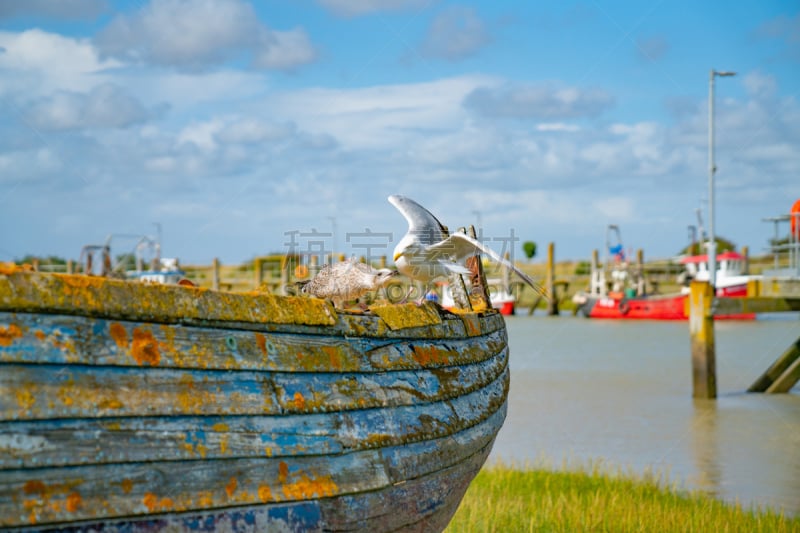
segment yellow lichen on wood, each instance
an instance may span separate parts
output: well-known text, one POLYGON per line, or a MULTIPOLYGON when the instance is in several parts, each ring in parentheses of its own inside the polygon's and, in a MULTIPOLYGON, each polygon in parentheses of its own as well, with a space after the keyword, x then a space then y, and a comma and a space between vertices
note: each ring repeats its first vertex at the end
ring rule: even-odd
POLYGON ((391 330, 395 330, 441 324, 442 320, 437 308, 434 304, 426 303, 419 305, 409 303, 407 304, 385 305, 376 305, 369 307, 370 311, 380 317, 387 325, 391 330))
POLYGON ((320 299, 276 296, 269 294, 256 295, 202 291, 192 287, 161 285, 77 275, 32 273, 15 270, 0 277, 0 309, 36 312, 57 312, 83 314, 97 314, 112 317, 177 322, 187 319, 195 319, 240 322, 312 325, 334 325, 338 317, 330 304, 320 299))

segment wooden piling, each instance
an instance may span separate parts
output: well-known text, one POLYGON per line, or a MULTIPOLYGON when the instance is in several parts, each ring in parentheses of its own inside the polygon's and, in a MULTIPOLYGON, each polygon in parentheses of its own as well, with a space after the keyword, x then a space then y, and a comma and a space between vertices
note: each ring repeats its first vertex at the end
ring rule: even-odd
POLYGON ((68 259, 66 265, 66 273, 69 274, 74 274, 74 262, 72 259, 68 259))
POLYGON ((645 283, 644 262, 643 249, 638 249, 636 255, 636 292, 637 296, 641 296, 645 295, 646 289, 645 283))
POLYGON ((289 256, 285 256, 281 259, 280 276, 280 283, 277 292, 280 295, 287 295, 287 286, 289 285, 291 273, 290 274, 290 269, 293 262, 289 258, 289 256))
POLYGON ((713 399, 717 397, 714 328, 714 323, 712 311, 712 303, 714 295, 714 291, 710 284, 706 282, 692 281, 690 288, 690 304, 689 323, 691 347, 693 398, 713 399))
POLYGON ((258 289, 263 281, 263 275, 262 262, 260 258, 256 258, 253 263, 254 271, 254 277, 253 281, 254 285, 254 289, 258 289))
POLYGON ((212 261, 212 289, 216 291, 220 290, 220 264, 219 259, 215 257, 212 261))
POLYGON ((742 272, 745 274, 750 274, 750 268, 749 247, 744 245, 742 248, 741 255, 744 257, 743 262, 743 268, 742 272))
POLYGON ((546 290, 550 297, 547 304, 548 310, 548 315, 554 316, 559 314, 558 298, 556 293, 555 282, 555 244, 551 242, 548 244, 547 259, 546 290))
POLYGON ((748 392, 787 393, 800 379, 800 337, 748 388, 748 392))

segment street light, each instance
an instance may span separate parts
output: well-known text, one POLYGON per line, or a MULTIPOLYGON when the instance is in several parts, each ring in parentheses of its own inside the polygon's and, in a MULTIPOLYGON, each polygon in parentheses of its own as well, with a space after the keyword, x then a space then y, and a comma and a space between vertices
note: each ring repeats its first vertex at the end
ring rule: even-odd
POLYGON ((716 170, 714 159, 714 85, 715 77, 728 77, 735 76, 736 72, 726 71, 716 71, 711 68, 709 78, 709 242, 708 258, 709 282, 713 288, 716 284, 716 247, 714 227, 714 178, 716 170))

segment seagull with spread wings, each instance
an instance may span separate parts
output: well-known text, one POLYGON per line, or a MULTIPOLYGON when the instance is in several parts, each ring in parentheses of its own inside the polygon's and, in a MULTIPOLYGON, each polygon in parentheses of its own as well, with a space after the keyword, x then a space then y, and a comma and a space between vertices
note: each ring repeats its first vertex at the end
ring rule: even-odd
POLYGON ((406 219, 409 225, 408 232, 398 243, 394 250, 394 262, 398 271, 412 279, 428 284, 434 279, 447 276, 453 272, 467 275, 470 271, 460 263, 466 258, 478 254, 483 254, 512 270, 538 293, 547 296, 543 288, 529 276, 497 253, 477 240, 463 233, 454 233, 448 236, 444 226, 433 214, 412 199, 399 195, 388 196, 389 202, 396 207, 406 219))

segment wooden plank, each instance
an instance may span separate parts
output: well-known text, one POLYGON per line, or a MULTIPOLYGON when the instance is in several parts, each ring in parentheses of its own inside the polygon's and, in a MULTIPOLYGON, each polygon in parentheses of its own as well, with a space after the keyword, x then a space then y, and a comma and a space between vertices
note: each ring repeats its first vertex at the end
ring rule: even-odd
POLYGON ((263 293, 232 293, 211 291, 204 288, 140 283, 88 276, 17 272, 0 276, 0 308, 20 311, 77 313, 92 316, 116 316, 123 318, 169 322, 190 318, 209 322, 220 321, 316 325, 333 325, 336 321, 336 314, 331 304, 319 299, 275 296, 263 293))
POLYGON ((336 530, 367 530, 377 533, 385 531, 426 532, 443 530, 452 518, 470 482, 482 465, 491 447, 486 446, 471 456, 465 463, 375 491, 322 500, 235 507, 197 513, 171 514, 103 521, 99 523, 76 523, 58 530, 73 533, 93 533, 99 529, 107 532, 192 531, 291 531, 318 532, 336 530))
MULTIPOLYGON (((455 338, 467 335, 459 317, 444 314, 440 324, 431 324, 428 317, 422 323, 409 318, 401 328, 391 329, 378 315, 343 313, 337 314, 329 303, 315 298, 279 296, 263 293, 228 293, 193 287, 159 285, 84 276, 25 272, 0 273, 0 310, 46 314, 63 314, 99 317, 107 319, 231 328, 265 332, 273 331, 365 337, 396 338, 455 338)), ((505 329, 505 324, 498 312, 481 318, 482 334, 505 329)))
POLYGON ((759 297, 727 298, 715 298, 713 305, 713 314, 718 315, 743 314, 754 313, 783 312, 800 311, 800 298, 789 298, 763 296, 759 297))
MULTIPOLYGON (((373 372, 397 369, 428 368, 465 364, 487 359, 499 353, 506 344, 506 332, 502 330, 490 333, 481 339, 466 336, 456 339, 407 341, 398 339, 380 339, 323 335, 302 335, 295 333, 265 333, 239 330, 111 320, 63 315, 46 315, 0 312, 0 344, 0 362, 49 363, 74 363, 78 364, 209 369, 336 372, 347 371, 373 372)), ((476 328, 481 331, 476 317, 476 328)))
MULTIPOLYGON (((507 367, 502 375, 486 387, 450 400, 428 404, 321 414, 265 416, 166 417, 21 421, 0 423, 0 469, 33 468, 76 465, 257 457, 284 457, 333 454, 443 437, 479 424, 501 409, 507 395, 508 373, 507 367)), ((457 453, 448 450, 447 455, 455 457, 457 453)), ((492 429, 497 432, 502 419, 492 429)))
POLYGON ((320 507, 317 501, 253 506, 220 509, 208 512, 164 515, 134 519, 107 520, 89 523, 70 523, 67 527, 61 526, 58 531, 64 533, 96 533, 100 531, 107 533, 149 533, 157 531, 176 532, 207 532, 211 531, 234 532, 314 532, 322 533, 323 525, 320 507))
MULTIPOLYGON (((407 457, 423 455, 439 448, 427 441, 377 450, 368 450, 330 456, 307 456, 288 459, 269 458, 124 464, 0 471, 0 526, 43 525, 60 521, 97 520, 128 516, 191 511, 262 503, 266 504, 352 495, 354 505, 334 504, 333 509, 348 510, 344 518, 351 521, 360 508, 374 514, 376 505, 364 505, 363 500, 372 496, 372 491, 405 485, 392 481, 387 472, 385 454, 401 454, 407 457)), ((453 462, 452 470, 477 472, 491 446, 485 439, 487 432, 483 425, 496 424, 496 419, 490 419, 463 432, 462 438, 468 445, 460 447, 468 459, 453 462)), ((443 496, 452 494, 447 488, 446 471, 434 461, 420 461, 409 464, 406 481, 431 475, 433 494, 443 496)), ((415 490, 408 493, 407 504, 414 505, 423 495, 415 490)), ((414 516, 406 509, 397 515, 414 516)))
POLYGON ((693 398, 716 398, 717 394, 716 385, 716 374, 714 324, 711 308, 713 297, 713 289, 708 282, 692 281, 690 286, 689 305, 689 326, 691 347, 693 398))
POLYGON ((748 388, 748 392, 765 392, 785 373, 796 360, 800 359, 800 337, 793 344, 789 346, 761 376, 748 388))
POLYGON ((218 415, 269 415, 409 405, 451 398, 473 391, 493 381, 505 369, 507 354, 504 350, 502 356, 471 365, 369 374, 349 373, 306 373, 180 370, 160 368, 109 367, 0 364, 0 420, 137 416, 218 415))
POLYGON ((188 461, 172 463, 141 463, 106 466, 89 466, 0 472, 0 527, 47 524, 62 521, 91 520, 152 514, 182 512, 261 503, 293 502, 379 489, 389 483, 377 450, 369 450, 336 456, 303 456, 289 460, 262 458, 215 461, 188 461))

